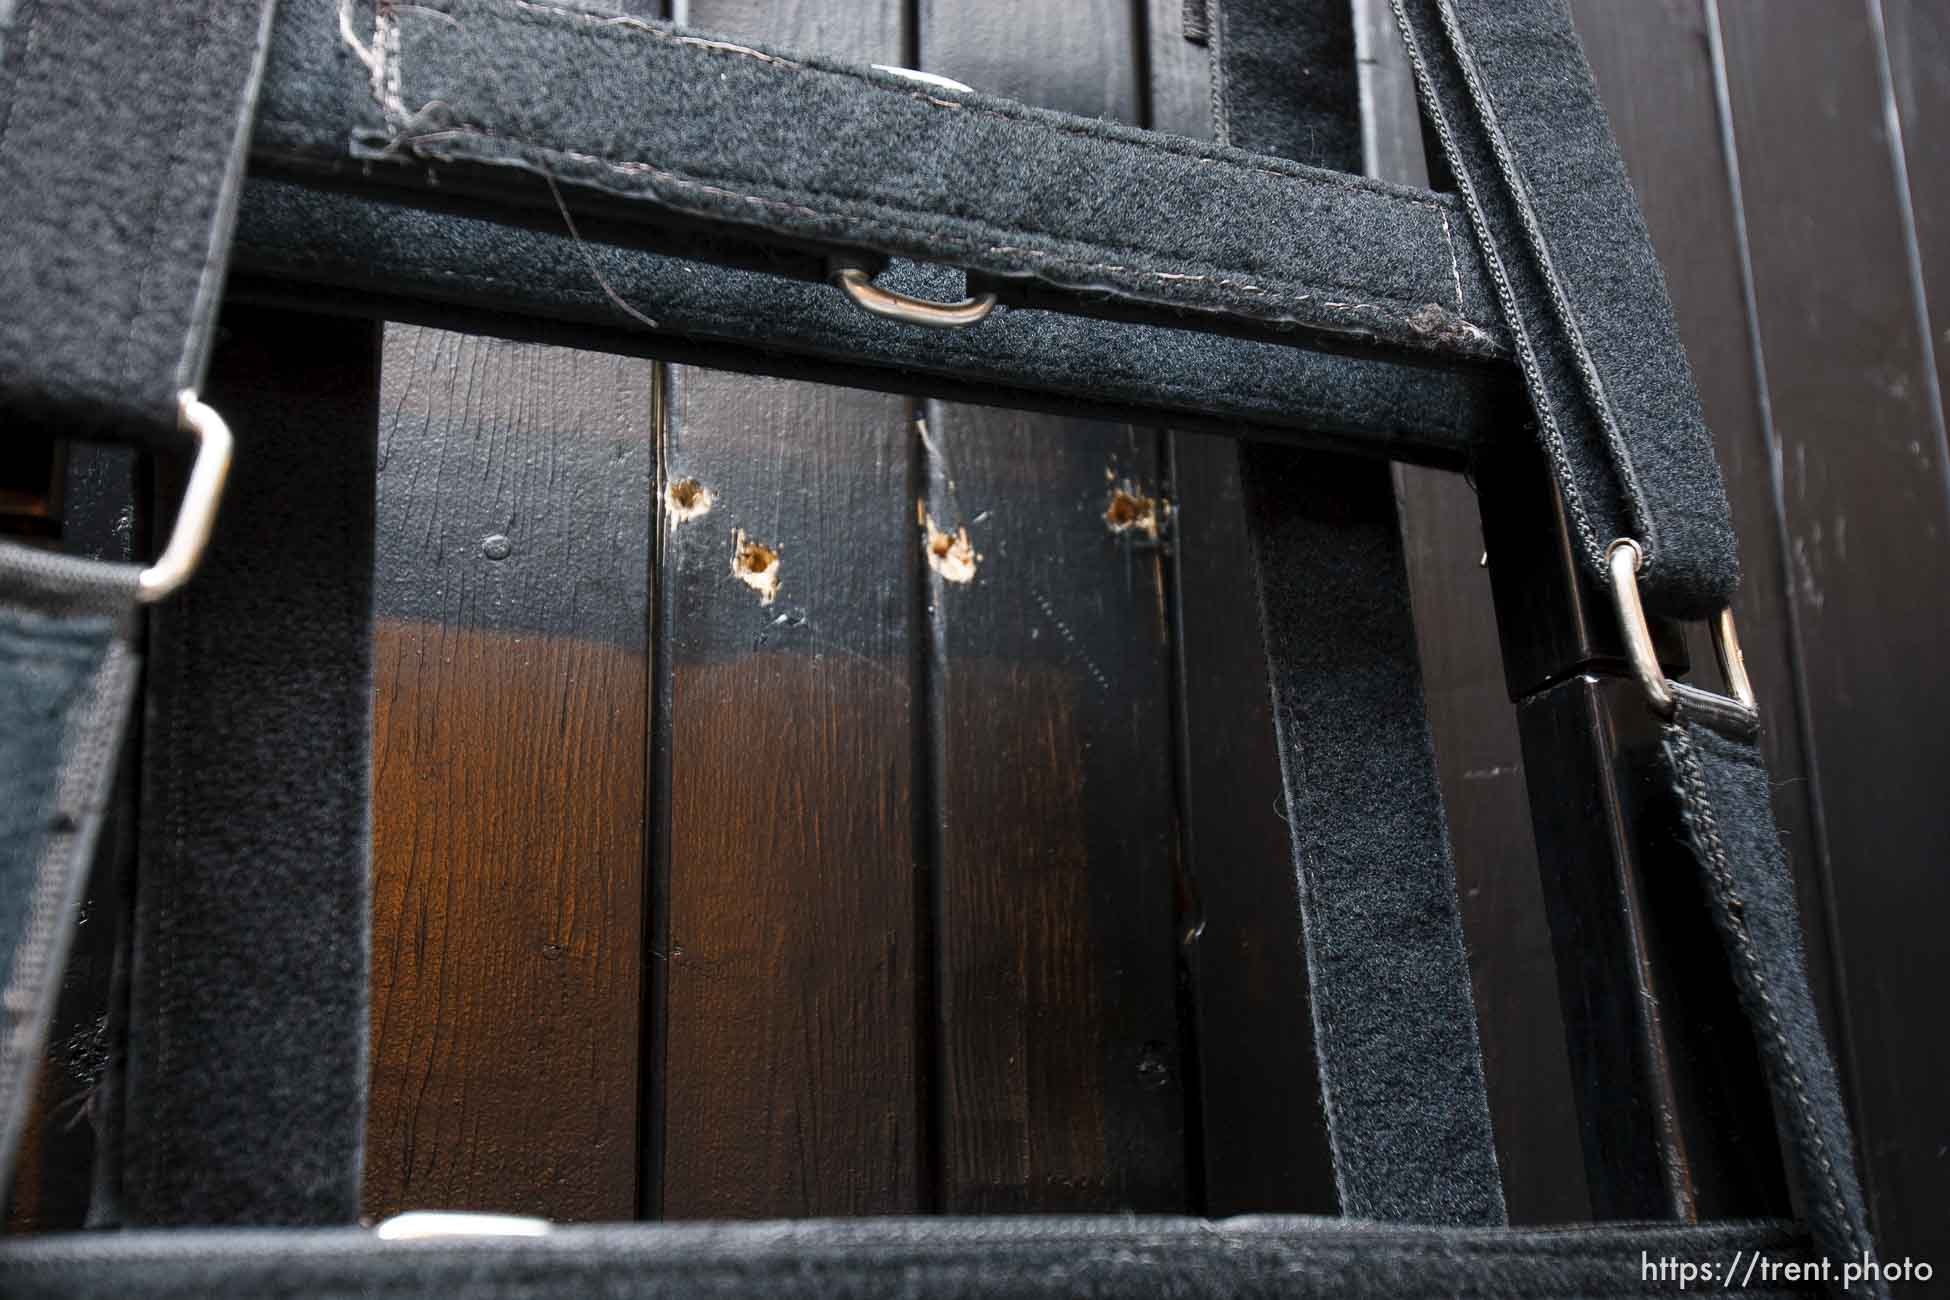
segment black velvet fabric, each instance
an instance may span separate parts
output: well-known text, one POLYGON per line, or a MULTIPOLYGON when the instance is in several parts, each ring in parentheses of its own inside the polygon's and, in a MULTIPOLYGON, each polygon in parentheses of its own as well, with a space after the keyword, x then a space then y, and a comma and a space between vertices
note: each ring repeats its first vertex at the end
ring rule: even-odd
POLYGON ((1342 1210, 1353 1217, 1412 1223, 1499 1224, 1505 1217, 1443 808, 1427 724, 1401 540, 1387 464, 1249 444, 1242 447, 1242 476, 1254 544, 1289 822, 1299 883, 1316 1043, 1342 1210))
POLYGON ((1336 0, 1213 0, 1216 38, 1212 46, 1214 133, 1220 143, 1342 171, 1360 172, 1362 163, 1361 127, 1354 61, 1353 3, 1336 0))
POLYGON ((196 579, 153 613, 126 1088, 122 1212, 131 1225, 328 1224, 355 1220, 366 1094, 373 523, 378 336, 369 322, 231 309, 225 315, 209 400, 226 414, 237 441, 235 464, 209 552, 196 579))
MULTIPOLYGON (((676 360, 923 392, 944 380, 981 389, 979 401, 1037 406, 1065 402, 1099 415, 1109 403, 1156 422, 1190 417, 1232 433, 1242 422, 1263 429, 1291 430, 1401 459, 1459 464, 1495 438, 1509 436, 1507 396, 1517 379, 1507 367, 1440 369, 1302 350, 1279 343, 1038 310, 1003 310, 974 330, 933 330, 870 316, 829 286, 568 237, 566 230, 528 229, 256 177, 246 186, 235 242, 237 273, 287 283, 295 300, 318 302, 317 287, 339 291, 341 309, 404 315, 452 327, 657 355, 679 350, 676 360), (611 294, 658 324, 654 333, 618 305, 611 294), (589 326, 582 332, 548 332, 538 321, 589 326), (704 344, 704 356, 678 349, 704 344), (833 364, 851 368, 836 379, 833 364)), ((890 288, 937 300, 961 296, 965 277, 950 268, 898 262, 879 281, 890 288)), ((971 397, 967 387, 939 395, 971 397)))
POLYGON ((0 542, 0 1189, 11 1185, 11 1174, 96 838, 106 806, 136 676, 136 656, 127 639, 136 592, 135 570, 130 566, 90 563, 0 542))
POLYGON ((1367 341, 1448 356, 1504 357, 1507 339, 1454 199, 982 96, 920 86, 899 77, 698 37, 633 18, 594 15, 548 0, 451 0, 396 6, 355 2, 342 25, 337 0, 293 0, 280 11, 252 153, 259 163, 340 171, 345 181, 476 200, 490 211, 554 209, 553 194, 533 176, 545 173, 587 213, 637 225, 680 218, 790 246, 851 247, 945 263, 1089 295, 1307 329, 1343 341, 1367 341))
POLYGON ((76 435, 175 437, 177 391, 200 386, 243 166, 243 150, 268 36, 271 0, 185 5, 143 0, 21 0, 0 7, 0 273, 0 413, 76 435))
MULTIPOLYGON (((1241 442, 1239 466, 1254 546, 1301 903, 1322 1092, 1341 1208, 1357 1217, 1421 1223, 1499 1224, 1505 1217, 1439 787, 1426 723, 1393 478, 1384 467, 1241 442), (1393 807, 1372 840, 1354 796, 1384 778, 1393 807), (1365 954, 1359 950, 1379 934, 1388 939, 1365 954)), ((1213 50, 1215 112, 1241 146, 1347 171, 1361 167, 1358 79, 1350 7, 1341 0, 1218 0, 1213 50)))
MULTIPOLYGON (((1679 717, 1667 727, 1663 751, 1693 850, 1700 863, 1737 987, 1752 1024, 1790 1158, 1795 1190, 1820 1252, 1840 1266, 1875 1254, 1837 1074, 1818 1020, 1806 970, 1794 883, 1772 812, 1769 777, 1758 748, 1758 728, 1723 709, 1700 707, 1682 692, 1679 717)), ((1857 1283, 1855 1294, 1888 1295, 1886 1284, 1857 1283)))
POLYGON ((1617 537, 1637 538, 1646 557, 1639 579, 1647 608, 1674 617, 1703 617, 1727 606, 1738 583, 1737 550, 1720 474, 1658 264, 1564 0, 1395 0, 1425 106, 1461 190, 1527 377, 1544 444, 1554 462, 1588 567, 1608 585, 1604 549, 1617 537))
MULTIPOLYGON (((355 1231, 133 1233, 101 1238, 0 1239, 0 1289, 15 1300, 139 1294, 157 1300, 199 1300, 214 1295, 342 1300, 413 1296, 523 1300, 548 1296, 701 1300, 953 1300, 1143 1298, 1162 1300, 1351 1297, 1430 1300, 1521 1296, 1536 1300, 1674 1296, 1678 1281, 1646 1267, 1665 1259, 1724 1268, 1737 1254, 1798 1263, 1807 1257, 1806 1239, 1780 1223, 1598 1225, 1577 1230, 1415 1229, 1341 1220, 1271 1217, 1215 1221, 1133 1217, 1117 1219, 901 1219, 563 1228, 541 1239, 384 1242, 355 1231)), ((1743 1297, 1813 1295, 1813 1287, 1756 1284, 1743 1297)))

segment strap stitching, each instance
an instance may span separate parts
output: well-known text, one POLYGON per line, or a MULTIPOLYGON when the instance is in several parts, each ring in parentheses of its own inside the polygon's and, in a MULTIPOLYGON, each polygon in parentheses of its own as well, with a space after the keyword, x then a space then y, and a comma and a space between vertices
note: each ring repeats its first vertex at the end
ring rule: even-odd
POLYGON ((1819 1156, 1830 1200, 1851 1247, 1868 1255, 1873 1253, 1847 1209, 1836 1169, 1809 1099, 1800 1065, 1774 1002, 1767 977, 1745 917, 1746 902, 1732 874, 1729 860, 1706 789, 1703 765, 1694 746, 1683 717, 1680 722, 1666 724, 1665 731, 1672 744, 1685 788, 1685 815, 1704 853, 1707 869, 1719 885, 1724 901, 1720 909, 1734 938, 1736 952, 1749 977, 1799 1104, 1797 1119, 1819 1156))
MULTIPOLYGON (((1510 152, 1492 100, 1454 10, 1453 0, 1436 0, 1466 86, 1481 115, 1482 125, 1521 221, 1522 230, 1542 268, 1542 275, 1559 323, 1567 335, 1590 401, 1614 458, 1613 470, 1619 475, 1625 501, 1649 568, 1657 552, 1656 530, 1650 516, 1646 514, 1631 453, 1615 423, 1611 407, 1577 319, 1563 293, 1561 281, 1548 243, 1536 218, 1527 183, 1510 152)), ((1595 560, 1602 560, 1605 542, 1587 535, 1595 560)), ((1519 332, 1512 312, 1512 333, 1519 332)))
MULTIPOLYGON (((821 211, 806 205, 717 186, 638 160, 620 160, 539 143, 463 122, 437 131, 414 134, 416 114, 406 113, 403 97, 402 23, 390 7, 377 12, 372 45, 359 44, 349 29, 349 0, 343 0, 340 34, 371 73, 373 97, 394 135, 389 150, 405 142, 416 149, 444 138, 469 136, 650 180, 673 187, 783 211, 821 221, 862 219, 856 216, 821 211)), ((1070 260, 1076 256, 998 243, 981 250, 995 256, 1023 256, 1080 270, 1132 275, 1167 285, 1196 281, 1257 296, 1267 303, 1310 303, 1319 310, 1345 315, 1367 314, 1421 336, 1432 333, 1428 305, 1398 298, 1389 303, 1326 300, 1313 292, 1284 292, 1220 275, 1158 271, 1113 263, 1070 260)), ((1136 146, 1185 158, 1196 164, 1212 164, 1264 174, 1285 181, 1316 180, 1336 189, 1365 194, 1433 212, 1442 225, 1460 319, 1454 322, 1483 344, 1495 341, 1487 328, 1468 317, 1458 257, 1444 204, 1334 179, 1331 172, 1317 177, 1214 157, 1193 155, 1135 140, 1136 146)), ((563 10, 531 0, 505 0, 510 6, 541 18, 593 24, 600 35, 652 38, 699 47, 726 57, 746 57, 789 69, 806 70, 805 66, 740 46, 682 36, 639 20, 563 10)), ((975 112, 1015 123, 1021 118, 1001 111, 945 99, 855 76, 863 85, 947 109, 975 112)), ((935 236, 877 214, 869 218, 911 233, 935 236)), ((1089 128, 1060 125, 1053 128, 1072 135, 1093 136, 1089 128)), ((435 14, 458 27, 459 19, 440 10, 415 11, 435 14)), ((1334 286, 1372 295, 1371 286, 1334 286)), ((855 75, 814 70, 823 75, 855 75)), ((966 243, 954 251, 972 251, 966 243)))

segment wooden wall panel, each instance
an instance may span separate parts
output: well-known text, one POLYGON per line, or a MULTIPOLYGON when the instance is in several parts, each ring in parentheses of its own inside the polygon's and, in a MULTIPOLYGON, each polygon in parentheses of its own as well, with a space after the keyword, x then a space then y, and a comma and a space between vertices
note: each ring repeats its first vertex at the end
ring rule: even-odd
MULTIPOLYGON (((910 471, 916 437, 912 403, 903 397, 673 367, 661 462, 660 611, 667 793, 658 889, 667 900, 657 960, 665 973, 661 1145, 651 1147, 649 1181, 661 1180, 661 1202, 645 1206, 669 1218, 847 1215, 921 1211, 930 1192, 925 1008, 926 866, 917 847, 912 619, 923 555, 910 471), (733 569, 775 560, 771 575, 733 569)), ((910 34, 899 2, 692 0, 685 19, 704 30, 871 62, 902 63, 910 34)))
POLYGON ((373 1025, 365 1209, 374 1216, 419 1207, 519 1212, 561 1219, 628 1219, 635 1209, 647 667, 650 368, 639 362, 394 326, 388 333, 383 373, 376 575, 373 1025))
POLYGON ((1916 272, 1920 283, 1924 333, 1932 340, 1936 394, 1940 411, 1945 410, 1944 373, 1950 369, 1950 154, 1944 147, 1945 132, 1950 129, 1950 7, 1937 0, 1873 0, 1870 16, 1883 19, 1890 93, 1893 98, 1911 221, 1916 241, 1916 272))
MULTIPOLYGON (((1172 755, 1169 596, 1161 545, 1170 533, 1165 504, 1150 505, 1153 523, 1115 531, 1108 518, 1117 491, 1156 503, 1162 494, 1158 435, 1117 425, 931 402, 925 511, 947 535, 965 527, 978 561, 970 582, 935 574, 929 584, 937 892, 941 1209, 957 1213, 1182 1208, 1187 1202, 1184 1063, 1180 1038, 1172 755)), ((1066 111, 1134 120, 1139 110, 1136 12, 1117 0, 1051 6, 1030 0, 977 6, 922 0, 921 66, 987 91, 1066 111)))
POLYGON ((1943 413, 1905 164, 1931 167, 1935 151, 1927 130, 1906 156, 1889 129, 1898 119, 1878 0, 1853 5, 1717 0, 1767 396, 1775 439, 1789 588, 1798 623, 1818 835, 1825 839, 1856 1116, 1883 1253, 1940 1261, 1950 1249, 1950 1222, 1943 1217, 1946 1133, 1940 1082, 1950 1071, 1950 1043, 1918 1027, 1934 1023, 1936 994, 1950 978, 1942 927, 1950 908, 1950 816, 1940 790, 1950 763, 1950 678, 1941 670, 1941 648, 1950 638, 1950 552, 1943 413))

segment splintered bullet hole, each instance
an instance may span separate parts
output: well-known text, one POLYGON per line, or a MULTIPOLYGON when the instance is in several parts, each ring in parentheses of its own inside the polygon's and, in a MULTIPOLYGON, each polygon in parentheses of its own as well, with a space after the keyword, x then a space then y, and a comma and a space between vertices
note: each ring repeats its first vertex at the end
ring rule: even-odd
POLYGON ((708 513, 714 505, 714 498, 710 490, 693 477, 671 482, 666 491, 666 514, 672 527, 698 518, 708 513))
POLYGON ((1164 517, 1169 514, 1169 503, 1144 495, 1132 483, 1114 485, 1104 516, 1107 526, 1113 534, 1124 534, 1134 530, 1153 540, 1158 537, 1164 517))
POLYGON ((748 538, 740 528, 734 532, 731 571, 734 576, 757 593, 762 605, 771 605, 778 593, 780 578, 780 554, 775 548, 748 538))
POLYGON ((972 581, 981 557, 973 548, 966 526, 960 526, 951 534, 942 531, 922 506, 916 510, 925 531, 925 550, 930 568, 947 581, 964 584, 972 581))

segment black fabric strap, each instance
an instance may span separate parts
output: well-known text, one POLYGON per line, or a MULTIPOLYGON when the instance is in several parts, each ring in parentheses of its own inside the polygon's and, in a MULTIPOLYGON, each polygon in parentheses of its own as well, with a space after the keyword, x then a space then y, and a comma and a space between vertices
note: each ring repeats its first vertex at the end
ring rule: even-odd
POLYGON ((412 5, 292 0, 280 12, 253 148, 254 164, 325 175, 344 185, 387 186, 415 202, 469 202, 487 216, 559 227, 558 197, 567 197, 590 237, 689 238, 689 254, 823 279, 826 252, 848 248, 947 263, 1031 288, 1058 289, 1073 309, 1109 310, 1121 304, 1302 331, 1312 340, 1392 348, 1453 359, 1506 357, 1508 341, 1455 199, 939 87, 796 54, 780 54, 545 0, 438 0, 412 5))
MULTIPOLYGON (((235 242, 233 288, 266 299, 606 351, 633 352, 681 362, 948 398, 1237 432, 1242 422, 1270 437, 1285 431, 1318 443, 1418 462, 1459 465, 1508 428, 1505 414, 1516 377, 1507 367, 1435 368, 1293 348, 1285 343, 1041 310, 1005 310, 973 329, 933 330, 874 317, 852 305, 831 285, 668 256, 569 235, 557 215, 553 231, 412 208, 255 176, 246 185, 235 242)), ((965 277, 950 268, 899 262, 879 280, 890 289, 937 301, 960 296, 965 277)))
POLYGON ((1727 606, 1738 582, 1736 546, 1721 478, 1659 268, 1564 0, 1394 0, 1424 102, 1464 199, 1527 379, 1543 442, 1552 458, 1587 565, 1608 586, 1604 550, 1616 537, 1636 538, 1646 558, 1640 579, 1647 607, 1672 617, 1703 617, 1727 606))
POLYGON ((1342 1211, 1357 1218, 1437 1224, 1498 1224, 1505 1218, 1446 826, 1429 732, 1390 470, 1386 463, 1242 445, 1242 473, 1257 562, 1289 823, 1299 881, 1314 1029, 1342 1211))
POLYGON ((1354 61, 1353 0, 1212 0, 1213 28, 1211 40, 1214 134, 1219 143, 1347 172, 1361 171, 1361 124, 1354 61))
MULTIPOLYGON (((1794 885, 1771 808, 1771 783, 1758 747, 1757 720, 1714 699, 1678 687, 1680 714, 1667 728, 1662 752, 1680 802, 1691 847, 1700 864, 1738 990, 1755 1032, 1802 1206, 1821 1254, 1840 1266, 1876 1258, 1836 1069, 1829 1054, 1808 983, 1794 885)), ((1887 1296, 1887 1286, 1872 1278, 1855 1286, 1856 1293, 1887 1296)))
MULTIPOLYGON (((1123 1298, 1166 1300, 1343 1297, 1431 1300, 1520 1296, 1532 1300, 1603 1300, 1680 1295, 1680 1264, 1723 1270, 1737 1258, 1806 1265, 1807 1240, 1782 1223, 1598 1225, 1578 1230, 1422 1229, 1339 1220, 1268 1216, 1215 1221, 1176 1218, 871 1220, 560 1228, 546 1237, 387 1242, 358 1231, 129 1233, 86 1239, 69 1236, 0 1239, 0 1288, 13 1300, 139 1294, 152 1300, 198 1300, 215 1295, 325 1300, 420 1296, 473 1300, 531 1300, 545 1296, 784 1300, 954 1300, 1123 1298)), ((1815 1295, 1817 1287, 1755 1279, 1741 1297, 1815 1295)))
MULTIPOLYGON (((1239 466, 1258 580, 1302 919, 1319 1072, 1340 1207, 1351 1217, 1399 1222, 1492 1225, 1506 1221, 1444 813, 1427 722, 1393 479, 1387 464, 1241 442, 1239 466)), ((1348 0, 1218 0, 1212 48, 1215 113, 1236 144, 1352 171, 1362 163, 1355 43, 1348 0)))
POLYGON ((226 310, 209 400, 224 406, 238 434, 236 463, 210 548, 196 580, 157 609, 152 620, 120 1211, 132 1225, 332 1224, 356 1219, 366 1091, 373 525, 378 348, 377 326, 295 313, 226 310))
POLYGON ((244 148, 268 39, 272 0, 185 5, 143 0, 20 0, 0 7, 0 273, 7 309, 0 313, 0 412, 63 436, 174 437, 177 392, 200 386, 243 169, 244 148))
POLYGON ((129 641, 137 590, 135 567, 78 560, 0 542, 0 1189, 11 1185, 12 1168, 100 824, 104 813, 137 674, 137 656, 129 641))

